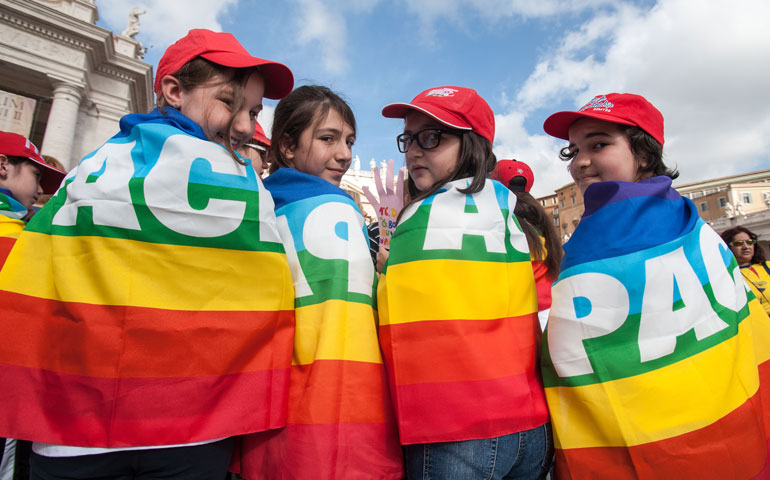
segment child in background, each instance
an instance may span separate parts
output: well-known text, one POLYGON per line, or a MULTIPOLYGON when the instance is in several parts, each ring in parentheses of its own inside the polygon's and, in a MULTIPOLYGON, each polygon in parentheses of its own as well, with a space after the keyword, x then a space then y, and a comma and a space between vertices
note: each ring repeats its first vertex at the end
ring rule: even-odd
POLYGON ((490 178, 500 181, 517 196, 516 208, 514 212, 525 234, 531 254, 538 300, 538 313, 541 329, 545 328, 551 304, 551 287, 558 275, 559 267, 563 253, 558 234, 554 228, 553 221, 541 205, 529 192, 534 182, 534 175, 531 169, 526 163, 516 160, 499 160, 490 178))
POLYGON ((267 159, 267 152, 270 147, 270 141, 266 136, 264 130, 257 121, 254 134, 251 140, 240 148, 237 152, 244 158, 248 158, 258 177, 262 177, 267 170, 269 166, 267 159))
POLYGON ((720 237, 699 218, 696 206, 670 187, 677 173, 663 164, 663 116, 650 102, 638 95, 613 93, 596 97, 579 110, 554 113, 544 123, 546 133, 570 141, 561 154, 585 199, 585 214, 565 248, 561 273, 552 290, 553 302, 544 340, 543 377, 557 445, 555 473, 557 478, 636 478, 749 479, 760 473, 766 463, 767 439, 763 419, 770 404, 760 397, 760 378, 766 378, 770 323, 758 303, 748 296, 737 263, 720 237))
POLYGON ((337 94, 323 86, 301 86, 280 101, 275 110, 271 151, 271 172, 264 182, 275 200, 279 229, 290 261, 295 287, 296 331, 291 375, 288 425, 285 429, 245 436, 240 471, 245 478, 349 479, 354 478, 397 479, 403 476, 402 457, 377 338, 376 314, 373 308, 376 277, 370 255, 363 216, 353 199, 338 186, 350 165, 357 124, 350 108, 337 94))
POLYGON ((283 98, 294 86, 291 71, 284 65, 251 56, 231 34, 193 30, 167 49, 158 66, 155 87, 159 106, 149 114, 130 114, 120 120, 120 132, 70 171, 57 195, 43 207, 17 241, 0 276, 0 391, 0 434, 34 441, 31 463, 35 478, 148 478, 203 479, 224 478, 231 455, 232 436, 285 426, 293 323, 291 274, 276 226, 272 200, 252 170, 234 152, 252 137, 263 97, 283 98))
POLYGON ((23 220, 41 195, 54 193, 67 173, 48 164, 41 156, 36 146, 23 136, 13 133, 0 131, 0 269, 17 238, 27 223, 23 220))
POLYGON ((381 342, 399 426, 400 439, 405 448, 408 479, 490 478, 544 478, 551 464, 552 451, 547 412, 537 364, 540 331, 537 318, 537 299, 527 242, 514 215, 516 197, 502 185, 486 178, 496 164, 492 148, 494 133, 494 114, 486 102, 472 89, 452 86, 427 89, 410 102, 387 105, 382 112, 385 117, 404 119, 404 133, 397 137, 398 149, 406 155, 409 201, 400 216, 378 290, 381 342))
MULTIPOLYGON (((26 225, 26 221, 32 208, 42 195, 49 195, 55 192, 66 173, 48 163, 40 154, 36 146, 23 136, 13 133, 0 131, 0 271, 3 266, 6 258, 19 235, 26 225)), ((0 439, 0 479, 12 478, 17 475, 28 477, 30 443, 11 439, 0 439)))

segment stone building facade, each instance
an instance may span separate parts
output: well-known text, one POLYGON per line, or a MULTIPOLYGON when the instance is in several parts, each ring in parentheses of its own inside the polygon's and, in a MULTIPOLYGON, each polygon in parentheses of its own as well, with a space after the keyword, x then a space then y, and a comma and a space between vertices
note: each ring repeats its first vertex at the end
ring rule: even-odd
POLYGON ((28 136, 46 154, 54 156, 69 169, 87 154, 117 132, 119 118, 128 113, 149 111, 152 107, 152 67, 140 59, 143 53, 141 45, 132 38, 114 33, 95 24, 98 14, 94 0, 3 0, 0 4, 0 128, 28 136))

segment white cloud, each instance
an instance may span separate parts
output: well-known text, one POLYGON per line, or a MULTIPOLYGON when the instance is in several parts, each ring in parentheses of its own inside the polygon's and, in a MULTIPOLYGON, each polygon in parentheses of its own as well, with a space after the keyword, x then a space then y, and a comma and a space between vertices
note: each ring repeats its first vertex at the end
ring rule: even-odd
MULTIPOLYGON (((517 132, 534 107, 551 101, 568 99, 577 108, 597 94, 613 92, 630 92, 642 94, 660 109, 665 117, 666 141, 664 154, 667 164, 678 166, 682 176, 674 183, 686 183, 706 178, 770 167, 766 153, 770 145, 770 106, 766 79, 770 77, 770 3, 763 0, 744 0, 738 5, 730 1, 663 0, 646 12, 627 5, 587 21, 579 31, 566 36, 560 46, 544 56, 516 96, 515 109, 498 116, 501 125, 511 125, 513 134, 499 127, 496 151, 526 152, 539 159, 544 154, 552 159, 543 165, 545 174, 538 176, 546 185, 535 185, 539 192, 546 193, 563 184, 563 165, 556 156, 561 142, 538 155, 532 150, 541 145, 540 135, 523 137, 517 132)), ((540 125, 544 118, 531 119, 540 125)))
POLYGON ((191 28, 205 28, 216 31, 222 31, 218 18, 237 4, 237 0, 187 0, 183 2, 163 0, 97 0, 100 18, 116 33, 122 32, 128 21, 128 15, 132 8, 136 6, 148 12, 140 17, 140 32, 138 37, 146 46, 153 46, 162 52, 166 47, 185 35, 191 28))
POLYGON ((574 13, 616 3, 612 0, 422 0, 418 1, 402 0, 401 3, 409 15, 419 18, 419 27, 418 32, 422 42, 426 45, 434 45, 436 40, 437 25, 447 22, 462 30, 469 30, 468 21, 479 16, 492 23, 506 22, 512 19, 522 19, 522 20, 574 13))
POLYGON ((340 75, 347 72, 349 68, 348 55, 347 14, 352 13, 365 13, 371 11, 377 4, 378 0, 327 1, 321 0, 296 0, 297 25, 296 27, 298 44, 304 47, 311 46, 318 49, 325 70, 334 75, 340 75))
POLYGON ((497 159, 515 159, 526 162, 534 172, 535 180, 531 193, 535 196, 542 196, 552 193, 554 188, 570 183, 571 179, 567 171, 566 164, 557 159, 555 154, 561 146, 562 142, 547 135, 530 135, 523 124, 526 115, 519 112, 515 112, 504 115, 495 115, 496 129, 496 146, 494 150, 497 159))

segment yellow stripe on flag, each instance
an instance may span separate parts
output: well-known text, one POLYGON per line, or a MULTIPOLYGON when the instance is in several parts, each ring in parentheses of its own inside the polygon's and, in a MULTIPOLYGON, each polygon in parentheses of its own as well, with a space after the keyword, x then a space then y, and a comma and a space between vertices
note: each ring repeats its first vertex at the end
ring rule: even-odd
POLYGON ((318 359, 331 360, 343 360, 376 363, 382 363, 373 311, 370 305, 339 300, 329 300, 319 304, 300 307, 295 310, 295 343, 293 364, 309 364, 318 359))
POLYGON ((770 319, 758 299, 754 299, 749 302, 750 314, 750 319, 752 323, 752 332, 754 340, 755 352, 758 365, 767 362, 770 358, 770 319))
POLYGON ((555 430, 557 448, 568 449, 585 447, 630 446, 663 440, 697 430, 713 423, 737 408, 758 391, 759 382, 752 343, 752 326, 750 321, 742 321, 738 335, 694 356, 651 372, 624 379, 577 387, 558 387, 546 388, 546 395, 555 430))
POLYGON ((0 237, 17 238, 22 231, 26 225, 22 220, 7 218, 0 219, 0 237))
POLYGON ((54 300, 102 305, 132 306, 195 311, 269 311, 293 309, 294 299, 285 294, 294 292, 285 285, 292 283, 285 255, 272 252, 256 252, 150 243, 105 237, 78 237, 54 236, 26 231, 7 261, 0 275, 0 289, 30 296, 54 300), (277 282, 283 276, 283 285, 277 282))
POLYGON ((386 274, 380 278, 379 299, 381 325, 436 320, 483 320, 526 315, 537 311, 537 304, 532 267, 529 261, 511 263, 440 259, 416 261, 389 266, 386 274), (384 286, 400 292, 397 298, 389 298, 384 286))

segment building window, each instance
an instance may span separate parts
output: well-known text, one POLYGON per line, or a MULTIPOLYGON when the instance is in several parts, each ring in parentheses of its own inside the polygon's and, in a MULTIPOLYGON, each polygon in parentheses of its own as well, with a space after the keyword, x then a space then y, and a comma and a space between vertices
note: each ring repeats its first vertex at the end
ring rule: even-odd
POLYGON ((752 197, 751 193, 743 193, 742 196, 742 201, 745 205, 746 204, 752 203, 752 197))
POLYGON ((726 197, 722 197, 718 199, 718 204, 720 208, 722 208, 726 207, 727 201, 726 197))
POLYGON ((565 203, 563 198, 560 203, 561 208, 565 208, 565 203))
POLYGON ((554 217, 554 224, 557 228, 560 224, 560 222, 559 217, 554 217))
POLYGON ((558 215, 559 211, 559 210, 558 206, 557 208, 554 208, 552 212, 551 212, 553 216, 558 215))
POLYGON ((571 203, 572 205, 576 204, 576 196, 577 195, 573 194, 571 196, 571 203))
POLYGON ((708 203, 704 202, 700 203, 700 208, 701 212, 705 212, 708 211, 708 203))

